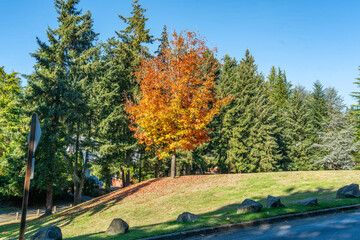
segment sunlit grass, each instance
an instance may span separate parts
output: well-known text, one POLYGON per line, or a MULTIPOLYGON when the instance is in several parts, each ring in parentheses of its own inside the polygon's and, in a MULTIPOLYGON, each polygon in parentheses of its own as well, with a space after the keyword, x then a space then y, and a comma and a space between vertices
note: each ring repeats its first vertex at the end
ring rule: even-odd
MULTIPOLYGON (((360 171, 317 171, 315 172, 287 172, 227 175, 187 176, 175 179, 165 178, 157 180, 150 180, 93 200, 52 216, 29 221, 27 225, 27 237, 31 236, 40 229, 50 225, 55 225, 61 228, 65 239, 132 239, 204 227, 238 222, 255 219, 305 211, 360 203, 360 199, 335 199, 337 188, 352 183, 360 183, 358 176, 360 171), (130 232, 124 235, 115 237, 107 237, 104 233, 113 218, 123 218, 130 226, 130 232), (260 213, 250 213, 236 214, 237 207, 246 197, 260 202, 265 206, 260 213), (180 224, 175 221, 178 215, 186 211, 200 215, 202 220, 192 223, 180 224), (279 209, 266 209, 266 195, 278 196, 286 207, 279 209), (319 206, 297 206, 297 201, 309 197, 318 197, 319 206)), ((16 239, 18 233, 19 223, 0 226, 0 239, 16 239)))

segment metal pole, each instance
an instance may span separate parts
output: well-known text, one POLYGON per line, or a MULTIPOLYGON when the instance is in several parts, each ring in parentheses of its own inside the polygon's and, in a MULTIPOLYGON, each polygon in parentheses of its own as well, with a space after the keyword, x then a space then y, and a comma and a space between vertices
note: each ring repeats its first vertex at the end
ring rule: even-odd
POLYGON ((33 155, 34 143, 36 127, 36 114, 32 114, 30 134, 28 151, 27 164, 25 179, 24 188, 23 198, 22 207, 21 222, 20 227, 19 240, 24 240, 25 227, 26 221, 26 216, 28 204, 29 192, 30 182, 31 168, 33 155))

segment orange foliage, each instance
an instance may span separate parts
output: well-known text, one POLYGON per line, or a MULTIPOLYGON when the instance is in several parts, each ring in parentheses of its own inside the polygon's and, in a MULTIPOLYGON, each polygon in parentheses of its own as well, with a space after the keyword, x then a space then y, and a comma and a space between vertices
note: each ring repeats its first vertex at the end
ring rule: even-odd
POLYGON ((219 68, 220 64, 213 56, 214 52, 209 50, 205 45, 204 41, 197 37, 197 34, 193 32, 186 32, 179 34, 174 32, 172 41, 167 49, 164 48, 161 56, 146 60, 142 60, 141 64, 138 70, 134 73, 139 82, 141 91, 140 100, 136 103, 128 101, 126 107, 126 111, 130 114, 132 121, 130 128, 136 132, 135 136, 141 143, 145 143, 148 149, 155 147, 160 158, 167 156, 171 153, 178 149, 183 150, 193 150, 199 145, 209 140, 208 134, 209 130, 207 126, 213 117, 219 112, 222 105, 229 100, 227 98, 220 100, 215 97, 215 71, 219 68))

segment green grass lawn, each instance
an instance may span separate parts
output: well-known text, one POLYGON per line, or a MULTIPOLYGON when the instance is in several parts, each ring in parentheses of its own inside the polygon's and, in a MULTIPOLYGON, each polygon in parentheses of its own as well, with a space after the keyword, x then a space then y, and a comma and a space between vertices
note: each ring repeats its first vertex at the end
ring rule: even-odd
MULTIPOLYGON (((27 222, 26 236, 30 237, 40 229, 51 225, 55 225, 61 228, 64 239, 133 239, 210 226, 226 224, 285 214, 360 203, 360 199, 335 199, 337 188, 353 183, 360 184, 359 177, 360 171, 310 171, 308 172, 285 172, 245 174, 191 176, 180 177, 175 179, 167 178, 149 180, 92 200, 52 216, 32 220, 27 222), (104 234, 113 218, 123 218, 130 226, 129 233, 115 237, 109 237, 104 234), (237 207, 246 197, 260 202, 265 206, 260 213, 250 213, 236 214, 237 207), (180 224, 176 222, 177 216, 186 211, 200 215, 202 220, 192 223, 180 224), (268 195, 280 197, 282 202, 287 207, 279 209, 266 209, 266 199, 268 195), (309 197, 318 197, 319 206, 297 206, 297 201, 309 197)), ((0 239, 14 239, 18 238, 19 223, 0 225, 0 239)))

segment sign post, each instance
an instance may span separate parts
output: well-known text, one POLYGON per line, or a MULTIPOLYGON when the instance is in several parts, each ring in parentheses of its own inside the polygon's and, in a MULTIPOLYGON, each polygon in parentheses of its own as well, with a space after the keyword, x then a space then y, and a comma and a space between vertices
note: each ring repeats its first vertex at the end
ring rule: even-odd
POLYGON ((31 123, 31 127, 30 132, 28 137, 29 147, 28 145, 27 162, 26 173, 25 178, 24 189, 22 207, 21 222, 20 227, 19 240, 24 240, 25 227, 26 221, 26 215, 27 211, 29 194, 30 180, 32 169, 33 156, 35 152, 37 146, 41 135, 41 130, 37 114, 32 114, 31 123))

